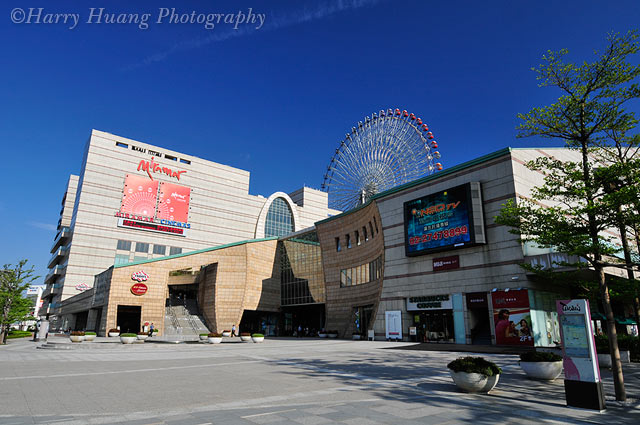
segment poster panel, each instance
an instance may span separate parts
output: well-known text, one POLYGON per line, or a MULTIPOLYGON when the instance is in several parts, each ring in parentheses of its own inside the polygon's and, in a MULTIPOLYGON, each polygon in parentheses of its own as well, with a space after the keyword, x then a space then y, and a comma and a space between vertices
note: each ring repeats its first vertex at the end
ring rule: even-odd
POLYGON ((144 177, 127 174, 125 178, 125 182, 121 204, 120 212, 125 213, 153 217, 156 209, 158 186, 158 181, 154 181, 144 177))
POLYGON ((418 255, 474 244, 471 204, 470 197, 470 184, 465 184, 416 199, 404 203, 405 235, 405 250, 407 256, 418 255))
POLYGON ((402 339, 402 328, 401 311, 385 311, 385 327, 386 339, 402 339))
POLYGON ((188 221, 190 198, 190 188, 188 187, 177 185, 172 183, 162 182, 160 185, 160 190, 157 214, 157 218, 186 223, 188 221))
POLYGON ((532 322, 529 303, 528 292, 525 288, 521 290, 497 291, 492 293, 492 301, 494 313, 495 332, 497 345, 509 345, 530 346, 534 345, 532 330, 532 322))

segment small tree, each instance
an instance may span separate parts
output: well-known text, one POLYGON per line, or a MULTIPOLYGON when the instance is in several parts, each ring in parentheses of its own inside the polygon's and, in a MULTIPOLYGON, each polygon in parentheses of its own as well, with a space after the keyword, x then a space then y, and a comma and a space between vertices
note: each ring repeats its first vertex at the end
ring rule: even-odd
POLYGON ((5 264, 0 272, 0 343, 5 344, 10 325, 15 322, 24 320, 28 317, 31 304, 31 300, 23 297, 22 292, 26 290, 35 279, 39 278, 34 273, 33 267, 25 270, 26 260, 22 260, 15 267, 9 264, 5 264))
POLYGON ((624 36, 610 34, 606 50, 593 62, 579 65, 563 62, 568 51, 548 52, 543 58, 544 63, 536 70, 541 87, 555 87, 563 93, 556 103, 549 106, 534 108, 526 114, 517 115, 523 121, 518 128, 520 137, 538 136, 564 140, 567 146, 579 152, 581 161, 572 162, 543 157, 529 163, 528 168, 545 173, 545 185, 533 189, 532 200, 509 201, 495 221, 515 228, 513 233, 519 233, 523 239, 544 247, 553 247, 559 251, 582 257, 595 272, 607 321, 607 327, 612 359, 616 400, 625 401, 626 396, 608 285, 604 268, 612 265, 621 266, 606 260, 619 251, 613 238, 606 235, 605 231, 617 227, 621 205, 612 205, 618 197, 608 196, 605 188, 610 184, 595 175, 606 166, 594 158, 593 149, 609 143, 611 134, 629 130, 637 122, 633 114, 622 109, 625 103, 640 96, 640 89, 634 81, 640 74, 640 67, 628 63, 627 58, 639 51, 637 33, 631 32, 624 36))

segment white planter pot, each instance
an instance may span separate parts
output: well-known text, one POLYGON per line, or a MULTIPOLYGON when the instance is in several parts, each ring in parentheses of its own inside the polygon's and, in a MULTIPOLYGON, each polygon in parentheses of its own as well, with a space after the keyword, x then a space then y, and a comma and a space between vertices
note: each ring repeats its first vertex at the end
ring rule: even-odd
POLYGON ((332 333, 328 334, 327 333, 328 338, 337 338, 338 334, 332 333))
POLYGON ((244 336, 242 335, 240 336, 241 340, 246 342, 251 341, 252 337, 250 336, 244 336))
POLYGON ((84 337, 84 341, 90 342, 93 341, 96 337, 96 335, 85 335, 84 337))
POLYGON ((199 339, 202 341, 207 341, 208 339, 208 335, 199 335, 199 339))
POLYGON ((254 337, 252 336, 251 338, 254 343, 262 343, 264 341, 264 337, 254 337))
POLYGON ((144 334, 146 335, 137 335, 137 340, 141 340, 143 341, 147 339, 148 338, 148 334, 144 334))
POLYGON ((212 344, 220 344, 222 341, 222 337, 208 337, 208 342, 212 344))
POLYGON ((489 377, 483 374, 476 373, 456 372, 450 370, 450 373, 455 384, 464 391, 472 393, 487 393, 495 387, 499 380, 499 375, 494 375, 489 377))
POLYGON ((630 351, 628 350, 620 350, 620 358, 622 363, 630 363, 630 351))
POLYGON ((109 332, 108 335, 110 337, 117 337, 121 334, 119 332, 117 333, 113 332, 109 332))
POLYGON ((121 336, 120 339, 123 344, 131 344, 138 339, 136 338, 138 337, 125 337, 121 336))
POLYGON ((327 338, 327 334, 325 333, 319 333, 318 336, 320 338, 327 338))
POLYGON ((359 340, 361 339, 361 335, 357 334, 353 334, 355 335, 352 335, 352 339, 355 340, 359 340))
POLYGON ((598 354, 598 363, 600 368, 606 368, 611 369, 612 366, 611 355, 608 353, 604 354, 598 354))
POLYGON ((527 376, 532 379, 543 380, 554 380, 561 374, 563 366, 563 361, 547 362, 528 362, 520 361, 520 365, 527 376))
POLYGON ((231 332, 222 332, 222 336, 225 337, 229 337, 231 336, 231 332))
POLYGON ((84 336, 76 336, 72 335, 68 338, 70 338, 71 342, 78 343, 78 342, 82 342, 84 340, 84 336))

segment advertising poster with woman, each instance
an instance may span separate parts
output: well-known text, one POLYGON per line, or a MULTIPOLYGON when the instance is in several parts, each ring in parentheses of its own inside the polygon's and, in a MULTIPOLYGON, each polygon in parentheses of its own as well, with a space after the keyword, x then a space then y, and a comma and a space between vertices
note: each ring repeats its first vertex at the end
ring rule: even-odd
POLYGON ((492 301, 494 312, 495 332, 497 345, 510 345, 533 346, 534 343, 532 331, 532 326, 528 295, 528 291, 525 289, 521 290, 501 291, 492 292, 492 301))

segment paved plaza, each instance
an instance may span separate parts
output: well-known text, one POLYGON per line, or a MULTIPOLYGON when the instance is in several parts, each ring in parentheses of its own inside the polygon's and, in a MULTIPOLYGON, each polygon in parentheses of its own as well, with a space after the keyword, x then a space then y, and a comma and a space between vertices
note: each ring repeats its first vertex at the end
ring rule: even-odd
POLYGON ((625 365, 625 379, 630 402, 623 407, 614 401, 611 374, 603 371, 608 409, 603 413, 566 408, 562 378, 550 383, 527 380, 518 365, 516 355, 483 354, 503 368, 499 384, 490 395, 475 395, 459 392, 451 381, 446 364, 462 353, 409 350, 397 349, 411 344, 403 343, 283 338, 266 340, 263 344, 228 342, 220 345, 147 343, 138 345, 102 344, 89 349, 55 350, 36 349, 37 343, 25 340, 10 340, 8 345, 0 348, 0 424, 180 424, 193 425, 216 424, 423 424, 466 423, 470 424, 577 423, 640 423, 640 364, 625 365))

